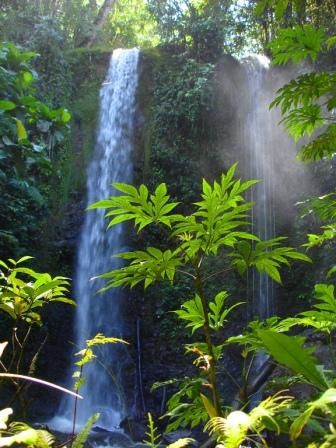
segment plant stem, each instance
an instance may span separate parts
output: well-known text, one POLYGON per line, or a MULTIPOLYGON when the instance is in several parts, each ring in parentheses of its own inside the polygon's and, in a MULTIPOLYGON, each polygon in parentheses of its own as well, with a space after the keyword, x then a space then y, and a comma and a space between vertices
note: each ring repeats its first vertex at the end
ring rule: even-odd
POLYGON ((329 350, 331 358, 334 368, 336 368, 336 361, 335 354, 333 348, 332 334, 333 333, 329 332, 329 342, 328 347, 329 345, 329 350))
POLYGON ((222 414, 221 410, 216 378, 216 372, 215 359, 212 340, 210 330, 209 314, 208 305, 204 292, 200 268, 198 265, 196 273, 195 284, 197 292, 201 300, 202 305, 204 314, 204 322, 203 329, 207 346, 210 359, 209 360, 208 378, 211 386, 213 404, 215 408, 217 416, 221 416, 222 414))

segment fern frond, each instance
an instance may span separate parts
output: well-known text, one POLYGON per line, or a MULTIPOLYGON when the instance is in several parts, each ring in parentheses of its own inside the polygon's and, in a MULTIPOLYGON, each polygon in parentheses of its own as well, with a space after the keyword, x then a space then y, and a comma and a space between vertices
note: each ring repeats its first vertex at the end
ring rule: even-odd
POLYGON ((91 430, 93 426, 97 421, 99 419, 100 415, 99 413, 96 413, 89 418, 82 429, 77 435, 72 445, 73 448, 82 448, 87 440, 89 436, 91 430))
POLYGON ((175 442, 171 444, 169 444, 167 448, 183 448, 189 445, 189 444, 194 442, 194 439, 190 438, 182 438, 184 439, 180 439, 175 442))

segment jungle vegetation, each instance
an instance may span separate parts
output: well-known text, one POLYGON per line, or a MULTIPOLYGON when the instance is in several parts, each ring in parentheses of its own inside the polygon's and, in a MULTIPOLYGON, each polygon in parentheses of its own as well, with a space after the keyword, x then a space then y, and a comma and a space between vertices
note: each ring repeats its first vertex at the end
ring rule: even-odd
MULTIPOLYGON (((107 287, 144 287, 154 303, 146 305, 151 312, 158 314, 166 351, 171 344, 183 353, 183 335, 188 338, 186 364, 193 354, 193 376, 156 383, 155 388, 174 383, 175 393, 170 396, 164 416, 170 430, 182 427, 203 427, 215 446, 229 448, 244 446, 330 448, 336 445, 336 406, 334 333, 336 324, 335 257, 336 210, 334 169, 336 84, 334 56, 336 40, 336 2, 332 0, 0 0, 0 187, 0 304, 1 316, 0 374, 11 379, 11 392, 0 413, 0 444, 44 447, 57 443, 46 431, 36 430, 15 420, 30 421, 27 388, 18 378, 23 375, 39 378, 39 364, 48 338, 41 325, 46 315, 51 321, 69 314, 68 307, 57 314, 50 312, 53 302, 73 304, 68 294, 71 263, 56 243, 68 211, 83 194, 83 168, 77 164, 74 143, 80 130, 89 144, 97 109, 95 94, 81 95, 84 90, 97 92, 97 61, 104 64, 106 53, 118 47, 139 47, 156 62, 151 65, 153 83, 147 105, 149 121, 144 141, 146 155, 141 178, 137 185, 114 184, 120 194, 91 206, 105 209, 112 226, 127 220, 134 224, 134 249, 118 255, 127 262, 124 267, 103 275, 107 287), (211 84, 216 64, 223 54, 242 56, 251 52, 264 52, 278 65, 307 63, 308 69, 280 88, 270 107, 279 107, 283 118, 280 124, 298 144, 298 156, 302 163, 311 163, 318 176, 322 171, 321 194, 305 199, 296 221, 302 244, 296 248, 281 237, 261 242, 248 226, 250 205, 243 196, 256 180, 242 182, 235 177, 235 165, 223 173, 214 172, 211 181, 201 180, 199 164, 200 143, 211 139, 203 127, 204 112, 211 107, 211 84), (252 267, 270 276, 277 283, 283 282, 282 268, 302 264, 310 263, 319 280, 303 288, 299 313, 251 321, 239 335, 230 327, 232 314, 246 301, 230 297, 231 280, 221 273, 235 269, 240 276, 252 267), (222 393, 222 355, 232 344, 239 348, 242 369, 237 383, 239 402, 228 403, 222 393), (258 385, 250 379, 250 364, 261 350, 268 355, 265 367, 279 370, 276 378, 267 376, 258 385), (331 353, 328 362, 313 355, 322 345, 331 353), (250 399, 262 383, 265 396, 257 403, 250 399), (181 323, 172 335, 168 330, 177 318, 181 323), (165 281, 160 297, 154 284, 165 281), (216 279, 215 288, 207 288, 208 278, 216 279), (14 423, 6 423, 15 408, 14 423), (179 295, 178 304, 169 299, 179 295), (83 61, 88 73, 81 73, 83 61), (297 392, 304 387, 304 398, 297 392)), ((146 445, 158 448, 160 436, 150 413, 146 445)), ((79 376, 85 375, 84 365, 92 358, 89 348, 97 343, 118 342, 100 337, 83 349, 79 376)), ((73 445, 81 447, 97 416, 93 416, 73 445)), ((186 446, 193 442, 188 437, 173 446, 186 446)), ((210 143, 209 157, 216 160, 216 154, 210 143)))

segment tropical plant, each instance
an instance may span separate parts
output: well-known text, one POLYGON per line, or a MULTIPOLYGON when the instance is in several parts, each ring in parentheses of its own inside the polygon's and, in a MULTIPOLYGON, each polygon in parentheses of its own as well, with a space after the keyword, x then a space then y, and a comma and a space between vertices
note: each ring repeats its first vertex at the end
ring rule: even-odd
MULTIPOLYGON (((34 327, 42 327, 42 311, 49 303, 58 302, 74 305, 73 301, 66 297, 68 291, 69 281, 63 277, 52 277, 47 273, 38 273, 24 264, 33 257, 26 256, 16 261, 10 258, 7 262, 0 261, 0 310, 11 320, 11 343, 6 362, 1 360, 0 364, 4 372, 19 375, 25 373, 30 375, 34 373, 39 355, 47 339, 46 334, 39 346, 33 351, 30 340, 34 332, 34 327)), ((20 399, 22 411, 26 411, 26 403, 24 391, 27 387, 14 377, 9 377, 16 390, 13 399, 20 399)))
MULTIPOLYGON (((84 366, 91 362, 95 360, 97 356, 95 355, 94 350, 95 347, 107 344, 116 343, 128 343, 124 341, 124 340, 112 337, 107 337, 100 333, 97 334, 97 335, 90 339, 86 341, 86 346, 74 355, 80 359, 74 363, 79 369, 75 370, 72 376, 75 380, 74 386, 74 390, 77 394, 80 388, 85 384, 85 377, 83 373, 84 366)), ((100 415, 96 414, 96 415, 91 417, 87 423, 87 429, 83 428, 81 432, 83 440, 86 440, 92 426, 98 420, 100 415)), ((74 437, 76 425, 78 402, 78 397, 76 397, 74 407, 72 434, 71 439, 75 438, 74 437)), ((72 446, 75 448, 75 445, 72 446)))
POLYGON ((7 422, 9 417, 14 411, 10 408, 5 408, 0 411, 0 446, 5 447, 15 445, 42 448, 47 448, 53 445, 55 440, 51 434, 45 430, 39 429, 35 429, 24 423, 18 422, 13 422, 8 425, 7 422))
POLYGON ((186 382, 171 399, 167 415, 177 422, 177 426, 198 423, 209 417, 221 417, 223 411, 218 386, 217 368, 223 349, 223 344, 218 344, 219 332, 226 325, 227 317, 241 302, 228 306, 226 302, 229 294, 225 291, 219 291, 212 300, 208 298, 207 281, 217 275, 223 275, 223 269, 208 276, 205 269, 208 257, 217 257, 227 264, 224 270, 237 268, 240 273, 253 266, 260 272, 264 272, 279 282, 281 281, 279 269, 293 259, 309 261, 307 256, 289 247, 281 247, 282 239, 275 239, 261 242, 258 237, 248 231, 248 214, 252 206, 243 198, 243 193, 257 181, 242 182, 234 179, 236 166, 232 166, 221 178, 219 182, 215 181, 212 185, 203 179, 201 199, 194 204, 196 211, 186 216, 175 213, 179 203, 171 201, 165 184, 160 184, 151 195, 145 184, 137 188, 132 186, 118 183, 113 185, 121 194, 103 200, 91 205, 89 209, 102 208, 107 210, 106 217, 110 219, 109 227, 128 221, 133 221, 138 232, 155 224, 166 230, 168 244, 167 248, 148 247, 143 250, 123 253, 116 255, 129 263, 125 266, 101 275, 108 281, 103 289, 120 286, 135 286, 142 283, 145 288, 160 280, 167 280, 172 283, 181 275, 188 276, 194 283, 195 293, 194 297, 185 301, 175 313, 193 333, 203 332, 203 340, 188 344, 187 349, 196 356, 194 363, 199 369, 199 377, 186 382))
POLYGON ((46 187, 46 179, 50 180, 50 176, 52 172, 52 161, 56 159, 56 149, 64 139, 71 115, 65 108, 53 109, 38 99, 36 86, 37 74, 32 66, 32 59, 38 55, 30 51, 24 51, 11 43, 1 43, 0 48, 0 88, 1 92, 0 103, 0 185, 3 193, 0 202, 0 246, 4 256, 17 256, 17 252, 28 246, 34 239, 38 220, 42 220, 42 209, 46 210, 48 191, 46 187), (20 220, 17 212, 21 214, 20 220))
MULTIPOLYGON (((273 387, 290 387, 292 397, 278 414, 275 419, 279 432, 288 434, 287 446, 304 446, 326 448, 334 445, 336 417, 335 408, 335 357, 333 342, 335 326, 334 315, 336 303, 333 284, 321 283, 315 285, 314 292, 315 301, 311 309, 302 312, 296 316, 283 319, 272 317, 263 322, 257 321, 251 322, 243 334, 228 339, 228 343, 240 344, 243 348, 242 353, 244 357, 264 351, 271 357, 267 360, 283 367, 278 378, 272 382, 273 387), (328 346, 330 362, 324 361, 315 354, 321 345, 328 346), (301 328, 307 329, 315 335, 314 342, 298 334, 301 328), (305 384, 305 398, 296 397, 296 384, 305 384), (295 328, 295 336, 291 330, 295 328)), ((289 132, 296 139, 313 135, 311 139, 300 151, 299 156, 306 161, 316 160, 333 157, 334 140, 331 136, 334 120, 331 113, 333 108, 335 79, 333 72, 312 72, 298 77, 281 88, 271 107, 280 106, 283 116, 283 121, 289 132)), ((327 38, 323 30, 314 28, 310 24, 293 28, 281 30, 278 37, 269 45, 275 57, 274 62, 280 64, 295 62, 307 58, 315 61, 322 51, 323 45, 331 47, 334 43, 334 38, 327 38)), ((310 248, 330 241, 334 236, 334 194, 330 193, 318 198, 311 198, 303 204, 305 213, 315 212, 320 218, 330 222, 324 226, 322 235, 309 234, 306 247, 310 248)), ((244 415, 234 431, 227 420, 214 420, 209 424, 212 431, 220 432, 226 446, 237 447, 245 437, 249 437, 249 431, 259 432, 259 428, 254 428, 250 415, 244 415), (231 436, 241 436, 240 440, 229 439, 231 436)), ((275 13, 281 17, 290 4, 298 8, 304 5, 306 1, 290 2, 285 0, 271 1, 259 1, 259 13, 267 6, 276 7, 275 13)), ((331 277, 334 272, 333 266, 326 276, 331 277)))
MULTIPOLYGON (((147 440, 144 440, 145 445, 149 447, 150 448, 158 448, 162 445, 160 444, 161 440, 161 436, 159 433, 157 428, 154 423, 151 413, 147 413, 148 419, 148 432, 146 432, 147 440)), ((173 443, 168 445, 167 448, 183 448, 188 446, 189 444, 194 442, 194 440, 190 438, 182 438, 184 439, 180 439, 173 443)))

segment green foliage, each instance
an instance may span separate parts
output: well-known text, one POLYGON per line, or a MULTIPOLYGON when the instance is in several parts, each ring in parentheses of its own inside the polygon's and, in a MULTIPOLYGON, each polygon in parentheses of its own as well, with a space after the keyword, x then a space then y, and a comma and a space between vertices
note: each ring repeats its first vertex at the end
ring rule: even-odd
POLYGON ((76 436, 74 440, 71 444, 72 448, 81 448, 86 445, 85 444, 95 423, 98 421, 100 414, 96 413, 89 418, 83 427, 80 431, 76 436))
POLYGON ((26 412, 27 405, 25 394, 26 385, 21 385, 17 379, 30 379, 26 376, 20 375, 27 372, 30 376, 34 374, 40 353, 46 341, 46 336, 40 342, 38 348, 29 345, 31 336, 33 332, 33 327, 42 326, 42 312, 48 303, 59 302, 74 305, 73 301, 67 298, 69 282, 66 278, 58 276, 54 278, 47 273, 39 273, 30 268, 26 267, 25 263, 33 257, 26 256, 16 261, 10 258, 7 262, 0 260, 0 310, 12 320, 11 342, 6 364, 1 362, 2 369, 7 373, 13 374, 12 381, 16 391, 16 396, 20 402, 22 413, 26 412))
POLYGON ((253 249, 252 245, 245 241, 241 242, 237 247, 237 252, 232 255, 234 259, 233 264, 241 275, 245 272, 248 267, 255 266, 259 272, 264 272, 277 282, 281 284, 281 279, 279 269, 282 263, 289 266, 289 259, 296 259, 309 262, 310 258, 306 255, 288 247, 282 247, 281 242, 286 238, 280 237, 271 240, 258 242, 253 249))
POLYGON ((113 187, 122 192, 127 194, 123 196, 113 196, 106 200, 100 201, 90 206, 89 209, 102 208, 107 209, 112 208, 112 210, 106 213, 106 217, 118 215, 109 222, 109 227, 128 220, 134 220, 136 226, 139 231, 151 223, 161 223, 171 227, 171 222, 174 216, 168 215, 179 203, 168 203, 169 197, 167 194, 167 189, 165 184, 160 184, 152 195, 149 196, 149 191, 145 185, 141 185, 139 190, 130 185, 114 183, 113 187))
MULTIPOLYGON (((158 430, 154 423, 151 413, 147 413, 148 419, 148 432, 146 432, 147 437, 148 435, 148 440, 144 440, 144 444, 150 448, 159 448, 161 445, 160 441, 161 437, 161 436, 158 432, 158 430)), ((194 442, 194 440, 190 438, 182 438, 184 439, 180 439, 173 443, 168 445, 167 448, 183 448, 194 442)))
POLYGON ((39 448, 48 448, 54 444, 55 440, 54 436, 53 436, 45 430, 35 429, 24 423, 18 422, 13 422, 7 428, 7 421, 8 415, 12 413, 12 409, 8 408, 0 411, 1 417, 1 422, 0 443, 3 447, 15 445, 39 448))
MULTIPOLYGON (((181 307, 181 310, 174 311, 181 320, 185 320, 187 322, 186 327, 191 329, 192 334, 198 329, 203 327, 205 322, 204 310, 202 306, 201 298, 196 294, 195 298, 184 302, 181 307)), ((209 301, 208 305, 209 307, 208 315, 210 328, 216 331, 223 327, 227 320, 226 318, 233 309, 242 304, 242 302, 235 304, 228 308, 224 307, 226 299, 228 298, 228 294, 225 290, 216 295, 213 301, 209 301)))
POLYGON ((146 432, 147 437, 148 435, 148 439, 147 441, 145 440, 144 442, 148 447, 153 448, 158 448, 159 446, 161 436, 158 434, 158 430, 155 426, 151 413, 147 413, 148 419, 148 432, 146 432))
POLYGON ((336 301, 334 293, 334 285, 322 284, 316 284, 314 288, 315 290, 315 297, 318 303, 314 303, 312 310, 304 311, 299 316, 303 318, 297 323, 315 328, 322 332, 331 333, 336 327, 336 321, 335 317, 336 309, 336 301))
POLYGON ((157 23, 158 32, 161 38, 162 43, 181 52, 186 51, 198 59, 203 60, 215 60, 223 51, 224 43, 232 31, 232 12, 230 7, 233 2, 229 2, 221 0, 217 0, 210 2, 205 2, 197 0, 175 2, 171 0, 166 0, 158 2, 151 0, 148 1, 149 7, 157 23))
POLYGON ((22 266, 23 263, 31 258, 27 256, 16 261, 11 259, 6 263, 0 260, 0 309, 6 312, 15 321, 22 320, 30 324, 34 323, 41 326, 41 316, 38 310, 51 302, 62 302, 74 305, 76 303, 64 296, 68 292, 67 288, 69 284, 68 279, 61 277, 56 277, 52 278, 48 273, 38 273, 29 268, 22 266))
POLYGON ((151 196, 146 186, 141 185, 138 189, 130 185, 116 184, 117 190, 127 194, 100 201, 90 207, 107 209, 106 217, 110 219, 109 226, 117 225, 125 221, 131 220, 139 231, 150 226, 157 225, 169 234, 165 239, 169 247, 164 250, 153 247, 117 255, 124 260, 128 260, 130 264, 101 275, 108 281, 104 289, 119 286, 134 286, 143 281, 145 288, 158 280, 167 279, 171 282, 175 281, 176 274, 189 276, 193 281, 195 288, 194 299, 185 301, 175 313, 191 330, 192 335, 196 330, 203 329, 204 341, 191 343, 186 346, 187 352, 197 356, 194 362, 200 373, 195 379, 184 381, 168 402, 168 411, 165 415, 173 421, 168 425, 169 430, 188 425, 195 426, 207 420, 208 416, 221 416, 221 404, 217 387, 216 366, 223 349, 223 344, 214 344, 213 337, 224 325, 230 312, 242 303, 236 303, 229 307, 225 304, 229 294, 224 291, 217 293, 212 301, 208 299, 205 287, 208 278, 216 276, 223 271, 215 272, 208 277, 204 268, 205 260, 209 257, 215 257, 231 263, 231 268, 237 267, 242 274, 248 267, 255 267, 259 270, 280 281, 279 269, 283 265, 288 266, 291 259, 309 261, 308 257, 289 247, 281 247, 283 237, 264 242, 248 231, 248 213, 253 205, 244 199, 243 195, 256 181, 243 182, 234 179, 236 167, 234 164, 221 178, 219 182, 215 181, 211 184, 203 179, 201 199, 194 204, 195 212, 186 215, 176 214, 177 202, 171 202, 165 184, 159 185, 151 196), (211 392, 211 399, 204 393, 207 386, 211 392), (248 244, 248 251, 244 245, 250 240, 253 244, 248 244))
POLYGON ((62 108, 53 110, 36 98, 36 90, 33 86, 33 82, 38 78, 28 62, 37 54, 32 52, 24 52, 11 43, 1 44, 0 53, 0 85, 4 99, 0 102, 0 129, 2 137, 0 144, 2 159, 2 164, 5 159, 9 159, 15 169, 15 174, 20 177, 26 175, 28 168, 34 165, 47 164, 52 153, 56 143, 62 141, 64 137, 62 132, 71 117, 68 111, 62 108))
POLYGON ((63 141, 71 116, 67 110, 62 108, 53 109, 39 99, 36 84, 38 77, 32 65, 32 60, 38 55, 34 52, 24 51, 11 43, 1 43, 0 48, 0 86, 1 90, 0 115, 0 184, 3 194, 0 200, 0 215, 8 218, 0 220, 1 248, 4 256, 17 256, 25 250, 32 249, 37 228, 42 222, 42 209, 45 217, 48 193, 51 189, 45 187, 46 179, 50 180, 54 161, 57 157, 56 150, 63 141))
POLYGON ((311 417, 314 411, 321 410, 328 415, 331 411, 328 406, 336 401, 336 389, 332 388, 329 388, 317 399, 309 403, 306 410, 298 417, 292 422, 290 429, 290 435, 292 440, 297 439, 300 435, 304 427, 307 423, 311 417))
POLYGON ((309 58, 313 61, 315 61, 320 51, 325 37, 324 31, 321 29, 316 29, 310 25, 304 25, 286 29, 281 29, 278 34, 277 38, 273 39, 269 46, 272 52, 274 58, 272 63, 280 65, 290 62, 297 63, 303 59, 309 58))
POLYGON ((317 367, 317 361, 312 357, 309 349, 302 348, 302 343, 304 342, 301 337, 288 336, 269 330, 259 330, 258 335, 262 342, 263 346, 270 353, 273 358, 281 364, 293 370, 295 374, 300 374, 309 382, 321 390, 325 389, 328 385, 325 379, 317 367))
MULTIPOLYGON (((279 106, 284 117, 282 121, 285 125, 289 133, 297 140, 306 135, 311 136, 314 131, 328 124, 331 118, 330 114, 334 106, 335 99, 333 91, 336 79, 334 73, 323 72, 321 73, 310 73, 302 75, 291 81, 280 89, 279 89, 277 98, 271 103, 271 107, 279 106)), ((333 142, 326 144, 332 137, 334 130, 334 126, 330 125, 327 130, 324 137, 318 137, 315 143, 309 143, 302 148, 299 155, 305 160, 311 159, 316 160, 320 159, 325 156, 330 157, 334 152, 333 142)))
POLYGON ((74 355, 81 358, 74 364, 80 368, 74 372, 72 376, 73 378, 77 379, 74 385, 74 390, 77 392, 81 386, 85 383, 85 379, 83 376, 83 367, 91 361, 95 360, 96 356, 93 349, 94 347, 107 344, 124 343, 128 343, 123 340, 113 337, 108 337, 100 333, 97 334, 97 335, 90 339, 86 341, 86 346, 74 355))
POLYGON ((231 412, 225 417, 216 417, 212 419, 207 423, 206 427, 211 433, 217 435, 217 441, 223 443, 224 448, 237 448, 241 447, 244 440, 253 440, 255 438, 263 441, 262 431, 266 429, 279 430, 279 428, 274 417, 289 406, 292 398, 279 394, 262 401, 248 413, 240 410, 231 412), (248 433, 252 431, 251 435, 248 433))
MULTIPOLYGON (((336 80, 334 72, 311 72, 299 76, 285 85, 278 91, 275 100, 271 103, 271 107, 279 106, 283 116, 282 121, 290 134, 296 141, 305 136, 311 137, 314 132, 314 138, 303 145, 298 156, 305 161, 319 160, 325 157, 332 158, 335 151, 334 141, 335 133, 335 126, 332 112, 335 106, 335 84, 336 80)), ((271 42, 270 47, 274 57, 274 64, 285 64, 291 61, 295 63, 310 58, 315 61, 328 41, 323 29, 317 29, 310 25, 291 29, 285 29, 281 30, 278 37, 271 42)))
POLYGON ((146 251, 139 251, 123 253, 118 254, 118 257, 127 260, 131 260, 129 265, 117 271, 112 271, 102 275, 102 278, 108 279, 108 282, 105 287, 101 289, 102 291, 112 287, 128 285, 132 287, 143 281, 146 288, 155 281, 159 279, 166 279, 173 281, 175 275, 175 271, 181 263, 178 257, 176 257, 177 251, 166 250, 164 253, 159 249, 150 246, 146 251))
POLYGON ((167 410, 163 417, 168 417, 170 421, 166 429, 167 432, 173 431, 179 428, 180 426, 193 428, 205 423, 208 419, 208 415, 202 399, 202 391, 206 386, 206 380, 203 378, 187 378, 177 381, 179 388, 177 392, 170 397, 167 403, 167 410))
POLYGON ((126 48, 134 46, 142 48, 155 47, 160 43, 160 37, 157 32, 157 27, 154 18, 150 12, 147 3, 143 0, 118 0, 110 16, 109 22, 104 28, 104 34, 102 38, 105 42, 108 38, 110 44, 115 48, 119 47, 126 48))
POLYGON ((267 6, 273 7, 275 10, 276 15, 277 19, 281 18, 285 12, 288 6, 292 3, 295 9, 296 7, 297 11, 299 11, 303 9, 305 5, 306 1, 307 0, 259 0, 256 7, 255 12, 256 14, 260 14, 264 11, 267 6))
POLYGON ((201 63, 192 58, 180 57, 176 56, 169 61, 169 67, 162 67, 160 71, 157 75, 159 79, 156 80, 156 89, 154 94, 158 101, 155 111, 155 117, 160 127, 160 133, 171 132, 171 129, 177 130, 183 127, 185 136, 189 128, 191 135, 195 135, 198 130, 198 125, 201 123, 202 111, 210 107, 211 97, 211 82, 214 71, 214 65, 211 63, 201 63))
POLYGON ((318 447, 331 447, 334 439, 333 429, 329 434, 321 423, 329 422, 331 428, 335 424, 336 418, 334 409, 335 395, 335 389, 332 387, 335 381, 335 371, 321 365, 321 361, 312 356, 316 348, 315 344, 308 344, 304 337, 282 334, 294 327, 307 327, 330 337, 330 354, 332 361, 334 358, 331 335, 335 332, 335 319, 336 301, 334 293, 334 285, 318 284, 315 287, 315 297, 316 301, 311 309, 301 312, 298 316, 281 319, 273 317, 264 322, 255 321, 249 324, 250 331, 242 335, 229 338, 227 342, 242 344, 245 348, 243 353, 246 357, 248 352, 267 351, 280 365, 290 369, 293 373, 290 378, 290 385, 297 383, 308 383, 314 386, 313 392, 310 392, 310 401, 302 403, 297 399, 293 399, 284 413, 287 424, 283 426, 284 420, 280 418, 279 424, 282 432, 286 426, 292 441, 296 441, 301 435, 305 427, 309 425, 311 446, 318 447), (316 388, 319 392, 316 396, 316 388))

